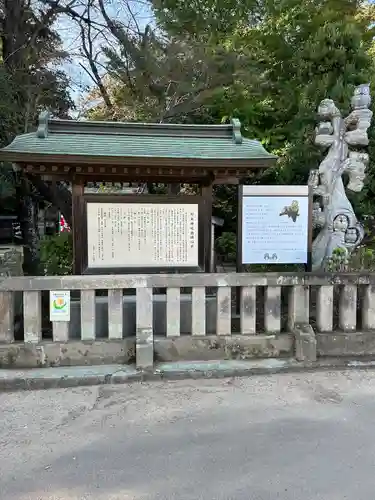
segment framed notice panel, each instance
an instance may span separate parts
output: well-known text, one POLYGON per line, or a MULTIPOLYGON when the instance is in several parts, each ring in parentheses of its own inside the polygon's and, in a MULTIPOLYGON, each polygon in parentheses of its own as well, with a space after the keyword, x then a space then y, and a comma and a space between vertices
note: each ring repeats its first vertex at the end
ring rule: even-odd
POLYGON ((102 273, 156 272, 181 271, 191 272, 203 270, 204 260, 203 238, 200 233, 202 229, 200 225, 202 205, 202 199, 196 196, 174 197, 143 195, 137 196, 93 195, 85 197, 86 246, 84 260, 84 272, 89 274, 102 273))
POLYGON ((299 264, 310 265, 311 235, 311 198, 308 186, 275 186, 245 185, 240 187, 239 213, 240 235, 239 249, 240 253, 239 263, 243 265, 250 264, 299 264))

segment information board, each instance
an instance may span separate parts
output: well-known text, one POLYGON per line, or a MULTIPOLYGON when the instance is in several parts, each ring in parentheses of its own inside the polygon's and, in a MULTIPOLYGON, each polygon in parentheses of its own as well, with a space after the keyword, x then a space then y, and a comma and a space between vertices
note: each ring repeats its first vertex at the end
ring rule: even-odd
POLYGON ((198 204, 190 203, 113 203, 87 202, 87 260, 88 268, 143 268, 198 267, 198 204))
POLYGON ((253 186, 242 186, 241 213, 241 260, 242 264, 307 264, 309 248, 309 186, 253 186))

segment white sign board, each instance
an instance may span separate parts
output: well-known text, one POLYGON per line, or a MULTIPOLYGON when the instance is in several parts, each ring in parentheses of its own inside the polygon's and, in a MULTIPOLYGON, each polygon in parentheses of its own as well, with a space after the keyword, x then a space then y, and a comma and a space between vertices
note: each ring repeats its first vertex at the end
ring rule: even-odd
POLYGON ((198 267, 198 204, 190 203, 181 204, 167 203, 105 203, 87 202, 87 222, 88 268, 126 268, 159 267, 163 268, 174 267, 198 267))
POLYGON ((70 322, 70 291, 50 291, 50 321, 54 322, 59 321, 65 321, 70 322))
POLYGON ((262 186, 253 185, 243 186, 242 207, 242 264, 308 264, 309 211, 309 186, 262 186))

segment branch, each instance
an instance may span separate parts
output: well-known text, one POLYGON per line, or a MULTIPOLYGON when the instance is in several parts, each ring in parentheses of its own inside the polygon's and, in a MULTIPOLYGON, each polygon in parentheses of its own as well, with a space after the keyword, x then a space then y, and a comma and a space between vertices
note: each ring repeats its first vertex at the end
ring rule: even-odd
MULTIPOLYGON (((91 70, 91 74, 80 62, 80 65, 84 70, 90 77, 97 86, 104 101, 106 105, 109 109, 113 108, 112 102, 101 77, 98 70, 93 51, 93 42, 91 34, 91 26, 89 23, 87 26, 87 36, 84 28, 81 24, 81 32, 82 50, 89 64, 91 70)), ((91 19, 90 10, 90 3, 88 6, 88 18, 91 19)))
POLYGON ((200 108, 204 103, 205 99, 209 98, 215 90, 231 83, 232 79, 230 76, 227 81, 218 82, 214 85, 203 85, 195 90, 194 90, 192 94, 186 96, 183 100, 178 102, 165 111, 163 118, 163 120, 169 120, 183 114, 187 114, 196 110, 200 108))
POLYGON ((40 0, 44 5, 48 5, 52 10, 54 14, 65 14, 77 21, 81 21, 91 26, 94 25, 100 26, 101 28, 105 27, 105 26, 91 19, 83 14, 80 14, 69 5, 64 5, 66 6, 60 4, 60 0, 40 0))

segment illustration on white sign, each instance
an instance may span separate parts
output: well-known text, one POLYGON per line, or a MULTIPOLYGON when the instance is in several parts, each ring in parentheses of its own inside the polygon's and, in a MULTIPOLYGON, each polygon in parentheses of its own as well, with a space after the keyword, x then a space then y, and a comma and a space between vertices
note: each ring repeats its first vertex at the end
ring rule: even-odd
POLYGON ((87 204, 87 220, 88 268, 95 268, 182 267, 198 267, 198 204, 112 203, 91 203, 87 204))
POLYGON ((244 196, 242 203, 242 264, 268 264, 272 263, 285 264, 306 264, 308 260, 308 233, 309 211, 309 196, 274 196, 244 196))

